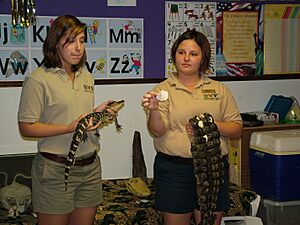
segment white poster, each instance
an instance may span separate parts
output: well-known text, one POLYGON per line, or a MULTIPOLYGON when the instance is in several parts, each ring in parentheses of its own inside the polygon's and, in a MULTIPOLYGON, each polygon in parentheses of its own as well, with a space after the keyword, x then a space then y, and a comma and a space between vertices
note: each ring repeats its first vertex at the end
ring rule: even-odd
MULTIPOLYGON (((125 18, 82 18, 78 18, 87 25, 85 43, 87 54, 86 68, 93 74, 95 79, 119 79, 144 78, 144 56, 143 19, 125 18)), ((55 17, 44 16, 38 17, 38 24, 25 29, 20 26, 11 27, 11 15, 0 15, 0 81, 23 81, 25 77, 29 74, 41 64, 43 58, 42 47, 47 34, 47 31, 55 17)))
POLYGON ((107 5, 110 6, 136 6, 136 0, 107 0, 107 5))
POLYGON ((216 2, 181 2, 166 1, 165 4, 165 34, 166 48, 165 52, 166 56, 166 65, 165 69, 166 77, 170 76, 176 70, 172 62, 170 51, 173 44, 178 37, 182 33, 188 29, 194 29, 199 31, 203 33, 208 39, 211 45, 212 52, 211 57, 211 61, 209 69, 207 72, 207 75, 212 76, 216 76, 215 70, 215 66, 216 52, 215 48, 216 38, 216 2))

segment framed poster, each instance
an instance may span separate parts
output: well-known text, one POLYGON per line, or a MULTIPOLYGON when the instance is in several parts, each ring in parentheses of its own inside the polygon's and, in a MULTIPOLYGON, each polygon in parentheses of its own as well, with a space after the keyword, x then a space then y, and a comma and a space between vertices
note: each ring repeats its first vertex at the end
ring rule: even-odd
POLYGON ((297 73, 300 74, 300 8, 300 4, 269 4, 265 6, 265 11, 264 50, 265 54, 264 65, 264 74, 268 75, 273 74, 293 74, 297 73))

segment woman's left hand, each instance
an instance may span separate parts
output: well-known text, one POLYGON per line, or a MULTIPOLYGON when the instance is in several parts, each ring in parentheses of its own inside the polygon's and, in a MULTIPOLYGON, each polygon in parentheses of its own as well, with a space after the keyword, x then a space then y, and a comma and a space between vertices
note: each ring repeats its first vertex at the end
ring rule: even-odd
POLYGON ((190 141, 191 142, 195 141, 194 140, 194 134, 193 129, 191 124, 186 124, 186 126, 185 127, 190 141))
POLYGON ((108 104, 112 103, 114 101, 112 100, 108 100, 102 103, 98 106, 96 108, 95 107, 93 111, 96 112, 101 112, 107 108, 108 104))
MULTIPOLYGON (((107 109, 108 113, 109 111, 109 116, 111 119, 117 115, 117 111, 115 111, 111 109, 107 108, 109 107, 107 106, 115 100, 108 100, 102 103, 93 110, 95 112, 101 112, 107 109)), ((87 130, 90 131, 97 129, 100 125, 101 127, 101 120, 98 124, 94 125, 93 125, 92 121, 93 123, 92 117, 91 120, 90 119, 89 124, 87 130)))

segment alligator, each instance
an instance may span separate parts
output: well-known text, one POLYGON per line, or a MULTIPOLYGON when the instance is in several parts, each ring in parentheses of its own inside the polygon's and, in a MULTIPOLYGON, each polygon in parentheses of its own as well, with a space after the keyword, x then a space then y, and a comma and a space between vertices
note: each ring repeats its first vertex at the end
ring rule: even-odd
POLYGON ((224 181, 223 179, 224 175, 224 162, 221 154, 220 139, 220 134, 212 116, 208 113, 204 113, 189 119, 189 123, 193 130, 193 135, 191 138, 191 150, 197 187, 196 189, 199 209, 201 213, 201 222, 197 225, 213 225, 215 222, 214 210, 215 212, 218 193, 220 188, 224 181))
MULTIPOLYGON (((94 126, 95 125, 99 123, 101 123, 99 127, 103 127, 110 124, 114 122, 116 129, 116 130, 119 134, 122 130, 122 126, 118 123, 117 117, 116 115, 112 115, 109 110, 111 110, 116 113, 125 105, 125 100, 122 100, 118 101, 114 101, 108 104, 106 109, 100 112, 94 112, 87 115, 79 121, 75 130, 73 136, 69 151, 67 158, 67 161, 65 165, 65 190, 67 190, 68 179, 71 166, 75 164, 75 157, 76 151, 79 145, 82 141, 87 141, 87 129, 90 119, 92 118, 94 126)), ((96 136, 99 136, 98 130, 97 128, 96 136)))

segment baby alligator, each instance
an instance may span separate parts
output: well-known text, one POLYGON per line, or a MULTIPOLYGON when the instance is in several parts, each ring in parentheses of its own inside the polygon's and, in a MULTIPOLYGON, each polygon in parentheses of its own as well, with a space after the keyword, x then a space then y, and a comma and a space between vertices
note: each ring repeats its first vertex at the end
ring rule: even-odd
MULTIPOLYGON (((118 123, 117 116, 111 114, 109 111, 110 110, 114 111, 116 113, 124 106, 125 102, 125 100, 121 100, 119 101, 113 101, 112 103, 108 104, 106 109, 100 112, 94 112, 89 114, 83 118, 79 121, 75 130, 70 147, 70 149, 67 157, 67 161, 65 167, 65 190, 67 190, 68 179, 71 166, 74 165, 75 161, 75 154, 80 142, 88 140, 87 139, 87 127, 91 118, 92 118, 94 126, 100 122, 100 127, 102 127, 114 122, 117 132, 121 132, 122 130, 122 126, 118 123)), ((100 134, 96 133, 97 137, 100 134)))
POLYGON ((224 169, 223 171, 224 165, 221 153, 220 142, 220 134, 211 114, 205 113, 191 118, 189 122, 193 129, 193 136, 191 142, 191 149, 197 186, 196 190, 197 190, 198 205, 201 213, 201 221, 198 225, 213 225, 215 221, 214 211, 216 210, 216 205, 218 193, 220 188, 223 183, 224 169))

